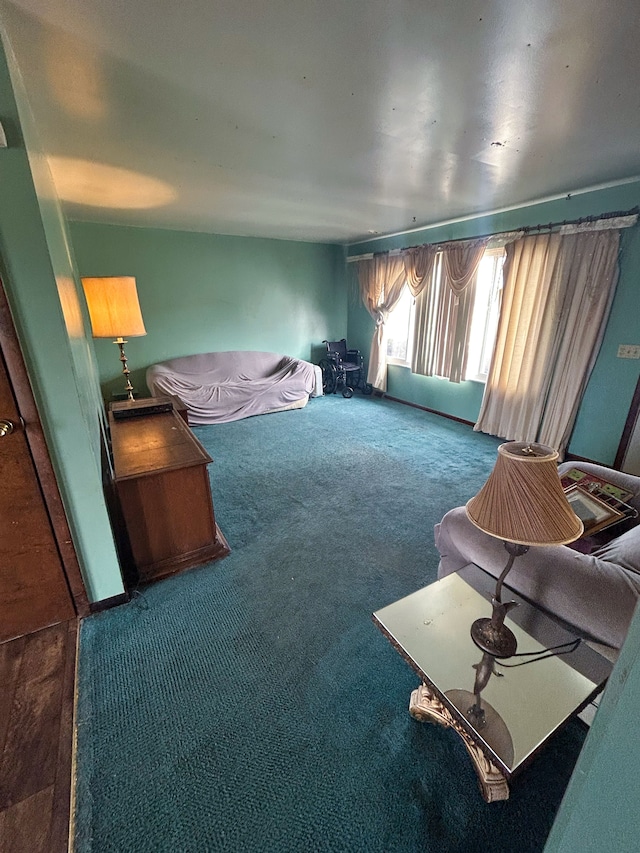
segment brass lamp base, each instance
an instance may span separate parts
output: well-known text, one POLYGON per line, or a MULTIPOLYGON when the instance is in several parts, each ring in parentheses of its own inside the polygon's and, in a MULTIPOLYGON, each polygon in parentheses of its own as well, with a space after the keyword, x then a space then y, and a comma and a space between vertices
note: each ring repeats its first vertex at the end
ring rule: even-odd
POLYGON ((129 342, 125 340, 120 336, 113 342, 119 346, 120 355, 119 357, 122 364, 122 373, 125 378, 125 392, 129 401, 134 401, 134 390, 130 380, 130 370, 128 366, 128 362, 123 345, 129 342))
POLYGON ((503 624, 496 625, 492 618, 481 618, 474 621, 471 627, 471 637, 474 643, 483 651, 496 658, 506 658, 514 655, 517 648, 517 639, 511 630, 503 624))
POLYGON ((504 619, 509 611, 518 604, 514 601, 502 602, 501 597, 503 581, 510 570, 516 556, 521 556, 529 550, 527 545, 509 542, 503 543, 509 555, 508 561, 497 582, 495 593, 492 599, 492 617, 476 619, 471 628, 471 636, 474 643, 483 651, 496 658, 504 658, 513 656, 517 648, 517 641, 512 631, 504 625, 504 619))

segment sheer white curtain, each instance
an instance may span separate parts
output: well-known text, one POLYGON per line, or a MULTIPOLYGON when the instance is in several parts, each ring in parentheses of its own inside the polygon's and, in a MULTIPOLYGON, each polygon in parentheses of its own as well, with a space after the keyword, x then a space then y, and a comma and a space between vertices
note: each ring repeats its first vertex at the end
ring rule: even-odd
POLYGON ((428 284, 422 291, 416 302, 412 372, 428 376, 437 375, 459 383, 465 372, 471 321, 475 296, 475 276, 487 244, 488 239, 445 243, 439 260, 433 265, 428 284))
POLYGON ((479 417, 474 429, 512 440, 541 442, 563 453, 571 433, 580 401, 596 358, 608 317, 618 277, 619 230, 569 234, 552 233, 529 236, 506 246, 505 281, 496 343, 479 417))
POLYGON ((574 425, 579 406, 598 354, 607 323, 617 284, 619 269, 618 263, 620 235, 619 231, 605 231, 595 235, 585 234, 567 235, 564 239, 568 241, 564 258, 563 277, 567 282, 561 321, 556 330, 554 363, 549 372, 549 384, 546 403, 541 421, 538 440, 564 453, 574 425))
POLYGON ((385 322, 401 296, 406 279, 404 263, 401 256, 376 255, 372 258, 363 260, 357 262, 357 272, 362 302, 376 322, 370 352, 367 381, 377 390, 387 391, 386 336, 385 322))

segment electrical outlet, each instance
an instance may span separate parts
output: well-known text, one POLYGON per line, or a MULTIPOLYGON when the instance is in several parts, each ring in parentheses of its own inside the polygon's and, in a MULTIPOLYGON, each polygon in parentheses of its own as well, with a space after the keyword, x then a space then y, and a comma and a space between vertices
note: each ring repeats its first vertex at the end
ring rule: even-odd
POLYGON ((640 345, 619 345, 617 353, 617 358, 634 359, 640 359, 640 345))

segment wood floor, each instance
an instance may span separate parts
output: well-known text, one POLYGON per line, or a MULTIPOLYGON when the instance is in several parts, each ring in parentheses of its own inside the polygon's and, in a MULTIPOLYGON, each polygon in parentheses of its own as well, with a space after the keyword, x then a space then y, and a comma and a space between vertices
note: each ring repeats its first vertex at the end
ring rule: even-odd
POLYGON ((71 778, 73 710, 77 623, 73 620, 0 645, 0 852, 5 853, 64 853, 68 848, 71 778))

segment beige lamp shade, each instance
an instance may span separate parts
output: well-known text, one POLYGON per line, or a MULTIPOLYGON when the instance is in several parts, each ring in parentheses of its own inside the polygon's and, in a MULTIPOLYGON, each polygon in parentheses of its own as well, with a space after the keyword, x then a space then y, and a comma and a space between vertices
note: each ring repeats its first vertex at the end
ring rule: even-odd
POLYGON ((138 300, 135 277, 130 276, 121 276, 117 277, 91 277, 81 278, 90 317, 93 336, 99 338, 118 338, 144 336, 146 332, 138 300))
POLYGON ((466 504, 466 512, 473 524, 490 535, 504 541, 524 545, 557 545, 571 543, 583 533, 583 524, 571 508, 564 493, 557 470, 558 452, 543 445, 509 441, 498 448, 498 456, 494 469, 479 493, 466 504))

